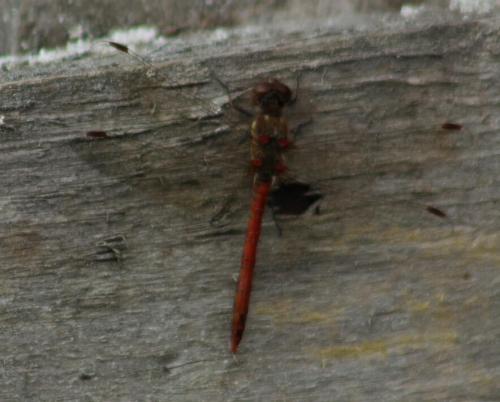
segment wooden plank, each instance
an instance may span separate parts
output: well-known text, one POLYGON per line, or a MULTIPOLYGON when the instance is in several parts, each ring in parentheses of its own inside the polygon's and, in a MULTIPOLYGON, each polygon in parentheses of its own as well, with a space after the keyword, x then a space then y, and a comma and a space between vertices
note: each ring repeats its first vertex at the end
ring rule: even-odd
POLYGON ((193 45, 191 52, 166 54, 150 68, 122 58, 118 66, 89 59, 66 66, 49 66, 37 78, 25 70, 0 83, 0 181, 3 191, 0 201, 0 355, 0 400, 268 401, 424 401, 498 401, 500 379, 499 266, 498 152, 499 146, 499 19, 486 19, 467 22, 448 22, 363 33, 313 32, 241 38, 228 43, 193 45), (233 275, 238 272, 250 194, 245 168, 249 150, 238 142, 249 122, 229 109, 225 92, 210 76, 213 71, 238 95, 264 77, 276 77, 291 84, 300 73, 299 102, 289 114, 294 125, 310 115, 314 122, 303 130, 288 161, 295 177, 311 183, 324 194, 320 212, 282 221, 283 237, 278 237, 269 216, 265 220, 247 329, 236 359, 229 352, 229 333, 234 286, 233 275), (221 220, 211 226, 210 219, 225 205, 221 220), (444 123, 460 124, 460 130, 442 129, 444 123), (447 217, 437 216, 429 207, 443 211, 447 217))

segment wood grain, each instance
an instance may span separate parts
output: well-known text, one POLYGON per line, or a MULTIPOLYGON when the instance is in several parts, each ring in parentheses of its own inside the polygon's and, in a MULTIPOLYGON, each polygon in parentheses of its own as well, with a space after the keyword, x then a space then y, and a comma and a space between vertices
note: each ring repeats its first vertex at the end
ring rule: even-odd
POLYGON ((500 63, 499 19, 482 19, 395 27, 361 33, 326 30, 244 37, 163 55, 148 68, 117 55, 118 66, 90 58, 41 69, 37 74, 24 70, 5 76, 0 83, 0 181, 2 189, 0 200, 0 400, 12 401, 495 401, 500 393, 500 266, 499 241, 500 63), (245 105, 245 90, 264 77, 275 77, 291 84, 300 73, 299 102, 289 115, 296 124, 309 115, 314 121, 302 131, 287 163, 297 178, 311 183, 324 194, 319 215, 311 214, 282 221, 283 237, 278 237, 269 215, 265 218, 246 333, 236 359, 229 352, 231 309, 250 201, 250 188, 245 172, 249 149, 238 141, 249 123, 229 109, 226 93, 210 76, 213 71, 224 80, 241 103, 245 105), (462 130, 443 130, 443 123, 461 124, 462 130), (428 212, 429 206, 445 212, 446 218, 428 212), (105 132, 107 136, 86 136, 88 132, 105 132), (210 221, 220 211, 216 225, 210 221))

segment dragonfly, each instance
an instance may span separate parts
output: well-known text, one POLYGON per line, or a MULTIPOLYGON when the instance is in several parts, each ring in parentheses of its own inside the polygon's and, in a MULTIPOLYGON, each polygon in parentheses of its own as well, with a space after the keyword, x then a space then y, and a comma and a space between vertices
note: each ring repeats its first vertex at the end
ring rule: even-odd
MULTIPOLYGON (((304 183, 286 181, 280 184, 280 179, 288 170, 285 161, 285 154, 293 145, 287 120, 283 115, 284 107, 295 102, 297 96, 292 96, 292 91, 287 85, 276 79, 259 82, 253 89, 251 97, 253 105, 258 108, 258 112, 251 124, 250 164, 253 171, 253 198, 251 203, 250 212, 233 309, 231 331, 231 353, 236 354, 244 333, 250 302, 254 269, 256 264, 258 244, 261 232, 262 222, 266 204, 270 205, 274 213, 285 214, 299 214, 305 211, 321 197, 320 193, 310 192, 310 186, 304 183)), ((237 107, 242 112, 247 115, 248 112, 237 107)), ((215 78, 223 85, 221 81, 215 78)))

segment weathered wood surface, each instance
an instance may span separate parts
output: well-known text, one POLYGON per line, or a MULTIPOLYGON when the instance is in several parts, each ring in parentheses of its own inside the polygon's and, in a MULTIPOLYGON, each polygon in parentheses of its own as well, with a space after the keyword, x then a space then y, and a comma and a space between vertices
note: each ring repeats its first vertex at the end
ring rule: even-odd
POLYGON ((500 62, 499 19, 487 19, 343 34, 327 31, 256 37, 201 46, 167 56, 149 69, 129 60, 113 66, 87 60, 51 67, 37 78, 21 71, 15 80, 3 80, 0 87, 0 181, 2 189, 0 216, 0 401, 498 401, 500 393, 500 261, 499 244, 500 62), (209 75, 212 69, 238 94, 265 76, 277 77, 293 84, 296 73, 301 72, 299 116, 312 115, 313 121, 298 139, 289 163, 297 177, 312 182, 325 194, 320 213, 283 221, 284 236, 278 237, 269 216, 265 221, 247 330, 236 359, 229 354, 230 317, 247 216, 249 191, 242 180, 249 151, 238 143, 247 122, 229 111, 226 94, 209 75), (111 138, 91 141, 85 137, 89 130, 105 130, 111 138), (227 206, 221 223, 211 227, 210 220, 223 204, 227 206), (446 121, 464 125, 458 132, 440 129, 446 121), (445 211, 448 218, 440 218, 426 211, 428 205, 445 211))

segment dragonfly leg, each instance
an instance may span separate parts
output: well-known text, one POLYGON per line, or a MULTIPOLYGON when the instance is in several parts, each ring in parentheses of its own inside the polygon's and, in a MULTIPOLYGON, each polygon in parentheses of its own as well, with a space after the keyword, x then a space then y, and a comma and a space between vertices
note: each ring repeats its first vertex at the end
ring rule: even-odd
POLYGON ((229 215, 230 215, 231 211, 230 212, 231 206, 234 202, 234 196, 230 196, 225 199, 225 200, 223 204, 215 214, 213 215, 209 221, 210 226, 215 227, 220 227, 224 226, 224 224, 223 219, 229 215))
POLYGON ((302 73, 298 72, 295 78, 296 80, 296 84, 294 94, 291 100, 290 100, 288 104, 291 105, 295 104, 298 98, 298 94, 300 81, 301 74, 302 73))
POLYGON ((297 125, 290 130, 290 134, 291 133, 293 138, 295 139, 295 137, 299 134, 303 127, 307 126, 308 124, 312 123, 312 118, 308 118, 308 119, 298 123, 297 125))
POLYGON ((246 131, 245 133, 241 135, 238 141, 239 146, 240 145, 244 143, 250 139, 251 137, 251 133, 250 131, 246 131))
POLYGON ((223 88, 226 93, 228 97, 229 103, 233 109, 248 117, 254 117, 254 113, 236 104, 232 99, 230 91, 228 87, 214 72, 210 70, 210 73, 213 79, 223 88))
POLYGON ((278 237, 281 237, 282 235, 282 229, 277 217, 277 215, 274 208, 270 208, 271 212, 272 215, 271 215, 276 228, 278 237))

